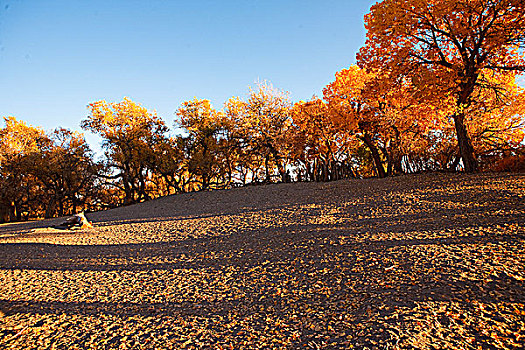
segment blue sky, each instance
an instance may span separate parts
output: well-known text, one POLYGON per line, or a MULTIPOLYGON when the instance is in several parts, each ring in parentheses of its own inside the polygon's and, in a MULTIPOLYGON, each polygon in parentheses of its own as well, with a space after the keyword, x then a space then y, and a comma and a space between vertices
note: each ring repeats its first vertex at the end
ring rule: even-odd
MULTIPOLYGON (((127 96, 149 109, 154 109, 173 128, 174 112, 181 103, 194 97, 208 98, 217 109, 231 96, 243 96, 257 80, 268 80, 277 88, 290 91, 293 101, 308 99, 314 94, 319 95, 323 87, 333 80, 335 72, 354 63, 357 50, 364 44, 365 36, 363 17, 375 1, 357 0, 335 1, 275 1, 271 0, 207 1, 196 0, 188 1, 133 0, 117 1, 0 0, 0 116, 12 115, 29 123, 50 130, 60 126, 80 131, 79 122, 88 115, 86 104, 101 99, 116 103, 127 96)), ((98 139, 87 133, 88 141, 96 150, 98 139)))

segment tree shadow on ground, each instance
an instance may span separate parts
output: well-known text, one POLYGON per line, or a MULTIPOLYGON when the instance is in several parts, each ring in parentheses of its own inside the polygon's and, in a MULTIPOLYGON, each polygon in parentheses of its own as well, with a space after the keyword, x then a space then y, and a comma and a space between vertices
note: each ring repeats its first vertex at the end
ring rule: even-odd
MULTIPOLYGON (((160 198, 152 201, 115 209, 87 214, 88 219, 100 226, 105 226, 123 223, 136 223, 205 218, 224 215, 236 215, 246 213, 281 209, 285 206, 291 208, 314 204, 319 207, 360 200, 367 196, 364 205, 345 208, 351 213, 360 214, 372 208, 384 205, 415 206, 417 209, 421 201, 433 204, 433 210, 439 210, 443 201, 487 205, 497 209, 513 207, 525 211, 525 203, 515 192, 505 189, 483 189, 481 197, 478 188, 472 188, 472 184, 478 187, 481 182, 499 181, 503 177, 521 179, 522 175, 516 174, 491 174, 487 173, 471 177, 459 174, 435 174, 413 175, 383 179, 347 180, 325 183, 309 183, 275 184, 266 186, 246 187, 237 189, 187 193, 160 198), (416 202, 405 202, 404 197, 408 193, 416 202), (402 185, 401 191, 393 190, 398 182, 402 185), (386 192, 384 186, 391 189, 386 192)), ((0 225, 0 234, 30 233, 32 229, 50 227, 61 222, 63 218, 52 219, 0 225)), ((484 208, 474 206, 470 208, 457 208, 458 214, 462 211, 478 212, 484 208)))
MULTIPOLYGON (((496 242, 522 245, 525 238, 522 234, 498 236, 484 235, 429 239, 383 240, 360 244, 352 242, 341 245, 321 245, 328 234, 310 233, 306 239, 309 243, 300 247, 283 247, 270 255, 259 249, 246 250, 244 256, 238 259, 225 257, 232 247, 226 242, 214 246, 215 251, 223 253, 221 258, 209 259, 198 257, 192 260, 179 259, 181 253, 168 244, 150 244, 88 247, 74 247, 38 244, 2 245, 13 259, 12 249, 41 256, 30 261, 14 263, 2 259, 0 267, 4 269, 31 269, 105 271, 111 270, 204 269, 220 274, 224 271, 234 271, 232 285, 242 290, 243 298, 232 298, 225 294, 214 300, 179 297, 179 302, 104 302, 100 301, 82 302, 48 300, 14 300, 0 299, 0 309, 6 314, 26 313, 46 315, 59 314, 94 316, 102 314, 120 317, 140 316, 197 317, 208 319, 236 317, 247 320, 255 327, 264 328, 269 317, 278 319, 299 329, 304 339, 316 339, 329 336, 333 342, 342 346, 350 333, 355 337, 355 344, 366 346, 391 343, 391 334, 384 332, 388 327, 405 323, 407 314, 394 317, 402 308, 413 308, 420 303, 455 303, 458 308, 465 310, 472 308, 472 303, 525 303, 524 283, 506 274, 493 275, 490 282, 461 278, 457 266, 448 271, 415 270, 412 259, 417 253, 407 253, 414 247, 437 246, 477 246, 496 242), (172 263, 107 265, 86 263, 84 259, 95 256, 102 261, 114 258, 146 260, 160 256, 174 259, 172 263), (394 270, 387 270, 389 264, 382 261, 397 253, 407 259, 394 270), (302 294, 280 295, 280 287, 290 287, 291 281, 302 294), (264 272, 251 272, 252 268, 264 264, 267 258, 279 263, 267 266, 264 272), (345 253, 346 260, 325 261, 328 256, 343 256, 338 253, 345 253), (312 290, 312 286, 319 284, 320 279, 326 288, 320 293, 312 290), (355 249, 363 256, 375 256, 374 260, 358 260, 355 249), (327 331, 327 323, 338 332, 337 336, 327 331), (351 267, 364 266, 364 270, 351 272, 351 267), (303 315, 300 321, 294 317, 295 313, 303 315), (304 263, 294 264, 298 256, 304 263), (368 333, 359 336, 364 326, 368 333), (340 320, 341 315, 346 316, 344 325, 340 320), (321 324, 320 328, 311 327, 310 324, 321 324)), ((203 240, 193 240, 193 251, 185 251, 186 257, 204 251, 208 243, 203 240)), ((445 328, 450 321, 445 314, 439 314, 437 319, 445 328)), ((485 336, 473 329, 474 334, 482 342, 485 336)), ((308 346, 308 340, 297 342, 296 346, 308 346)), ((235 329, 221 330, 234 333, 235 329)), ((276 239, 282 243, 282 236, 276 239)))
MULTIPOLYGON (((227 290, 242 292, 242 297, 235 298, 226 291, 216 290, 203 279, 201 287, 217 294, 215 299, 178 295, 177 302, 167 299, 163 302, 137 301, 129 302, 107 301, 16 300, 0 299, 0 309, 8 315, 20 313, 85 315, 90 316, 105 314, 126 317, 135 315, 213 318, 218 316, 229 318, 236 316, 264 329, 268 319, 280 319, 300 330, 304 337, 295 344, 297 348, 308 348, 308 341, 320 337, 330 338, 342 348, 347 336, 352 333, 358 346, 371 346, 375 343, 388 344, 393 339, 384 330, 392 325, 406 325, 416 317, 412 312, 420 303, 439 303, 456 306, 463 311, 473 309, 473 303, 494 304, 525 303, 524 283, 488 257, 493 246, 519 250, 524 246, 523 214, 525 205, 520 198, 504 192, 487 190, 484 197, 477 197, 475 192, 465 191, 447 195, 446 201, 473 205, 440 208, 442 194, 425 193, 421 198, 432 205, 421 206, 416 202, 409 204, 387 200, 377 193, 375 204, 368 206, 350 206, 327 215, 322 204, 335 200, 330 194, 320 206, 317 198, 310 200, 317 205, 310 210, 306 224, 300 210, 280 227, 253 227, 237 232, 202 238, 186 238, 168 242, 109 245, 64 245, 33 243, 1 243, 0 270, 86 271, 91 272, 119 271, 145 272, 160 270, 167 273, 178 270, 206 271, 212 279, 219 279, 227 270, 231 277, 227 290), (381 218, 370 215, 359 219, 373 208, 384 208, 381 218), (488 281, 483 279, 481 269, 497 268, 488 281), (395 205, 411 205, 411 211, 396 213, 395 205), (459 260, 446 254, 457 252, 459 260), (326 218, 335 223, 323 223, 326 218)), ((239 210, 212 203, 190 215, 201 217, 238 214, 239 210)), ((118 218, 127 222, 147 223, 162 220, 185 220, 192 207, 169 211, 181 216, 140 218, 118 218)), ((436 319, 446 327, 451 321, 446 314, 432 310, 436 319)), ((280 207, 269 202, 260 206, 242 210, 265 211, 280 207)), ((101 225, 115 221, 112 213, 99 216, 101 225)), ((487 322, 497 324, 502 316, 494 311, 487 322)), ((483 344, 483 336, 472 327, 469 331, 483 344)), ((301 204, 309 203, 310 199, 304 199, 301 204)), ((275 186, 275 193, 283 188, 275 186)))
POLYGON ((376 238, 382 235, 405 233, 408 235, 421 232, 431 233, 436 228, 433 223, 415 223, 409 220, 410 214, 392 218, 381 226, 369 225, 367 220, 358 221, 348 228, 344 225, 310 224, 306 228, 301 225, 290 225, 278 228, 245 230, 241 233, 236 233, 200 238, 189 238, 171 242, 95 245, 65 245, 42 243, 0 243, 0 269, 75 270, 100 271, 129 269, 138 270, 190 268, 199 269, 210 267, 221 268, 233 264, 240 264, 248 266, 273 258, 283 261, 300 257, 306 254, 323 258, 337 251, 383 252, 389 248, 423 245, 475 245, 499 242, 513 242, 517 244, 525 237, 525 231, 498 234, 493 226, 519 222, 519 218, 497 221, 491 224, 477 225, 472 228, 479 234, 473 235, 463 232, 471 227, 467 223, 459 224, 453 221, 439 225, 439 234, 447 235, 429 238, 402 238, 394 239, 376 238), (205 253, 213 253, 213 258, 201 258, 205 253), (170 262, 154 263, 160 259, 170 262), (345 240, 343 245, 338 243, 341 238, 345 240), (114 264, 113 260, 126 261, 114 264), (326 240, 336 243, 327 245, 326 240), (396 224, 404 221, 403 225, 396 224))

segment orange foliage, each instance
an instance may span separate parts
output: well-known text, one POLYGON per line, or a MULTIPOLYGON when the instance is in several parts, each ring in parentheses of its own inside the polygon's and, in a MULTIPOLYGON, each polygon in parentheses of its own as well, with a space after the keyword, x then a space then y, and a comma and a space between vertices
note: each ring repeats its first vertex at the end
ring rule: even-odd
POLYGON ((478 0, 436 0, 432 1, 412 0, 385 0, 372 6, 370 13, 365 16, 367 35, 366 45, 361 49, 358 55, 359 64, 366 69, 388 71, 391 77, 411 77, 414 83, 422 93, 428 96, 437 96, 446 102, 452 97, 456 106, 450 115, 454 122, 460 151, 466 172, 477 171, 477 162, 468 129, 465 111, 484 94, 478 90, 498 89, 484 72, 488 70, 500 73, 525 70, 525 58, 517 48, 525 43, 523 32, 525 26, 525 4, 522 0, 500 1, 478 0))
POLYGON ((164 122, 154 112, 150 112, 140 105, 135 103, 128 98, 119 103, 108 103, 104 101, 98 101, 87 105, 92 114, 80 124, 83 128, 100 135, 103 139, 108 165, 112 172, 111 176, 120 181, 119 186, 122 190, 124 204, 129 204, 150 199, 150 172, 156 165, 156 146, 164 141, 167 128, 164 122))
POLYGON ((179 117, 178 125, 187 130, 189 135, 181 139, 184 144, 189 181, 198 183, 197 189, 207 189, 211 187, 220 187, 224 185, 224 181, 223 177, 226 169, 223 167, 224 155, 223 141, 225 136, 227 124, 227 120, 222 112, 216 111, 211 105, 209 100, 203 100, 195 99, 183 103, 176 113, 179 117))

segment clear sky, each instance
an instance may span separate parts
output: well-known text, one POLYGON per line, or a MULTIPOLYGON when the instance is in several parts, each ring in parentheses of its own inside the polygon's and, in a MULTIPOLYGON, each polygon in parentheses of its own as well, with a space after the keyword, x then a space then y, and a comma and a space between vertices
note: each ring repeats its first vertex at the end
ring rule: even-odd
MULTIPOLYGON (((363 16, 376 1, 362 0, 240 0, 236 1, 170 0, 100 0, 0 0, 0 116, 13 116, 49 131, 59 126, 80 131, 79 122, 88 115, 87 103, 103 99, 109 102, 119 102, 126 96, 159 114, 173 130, 174 112, 181 103, 194 97, 209 99, 218 110, 230 96, 245 96, 247 88, 259 80, 268 80, 276 87, 290 92, 293 101, 309 99, 313 94, 320 95, 323 87, 334 79, 335 72, 355 63, 355 54, 365 41, 363 16)), ((87 133, 87 138, 93 148, 98 149, 98 139, 87 133)))

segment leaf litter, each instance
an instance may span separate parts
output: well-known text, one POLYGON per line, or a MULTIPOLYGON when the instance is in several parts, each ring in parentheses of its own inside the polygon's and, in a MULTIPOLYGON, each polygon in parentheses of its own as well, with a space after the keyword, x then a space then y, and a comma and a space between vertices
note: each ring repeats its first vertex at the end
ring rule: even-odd
POLYGON ((133 206, 89 215, 96 229, 65 234, 44 231, 49 223, 43 220, 36 236, 20 224, 1 240, 0 277, 0 348, 49 349, 352 349, 519 349, 525 347, 525 321, 524 260, 525 176, 512 174, 483 174, 472 176, 453 174, 427 174, 383 179, 341 181, 332 183, 286 184, 179 195, 133 206))

